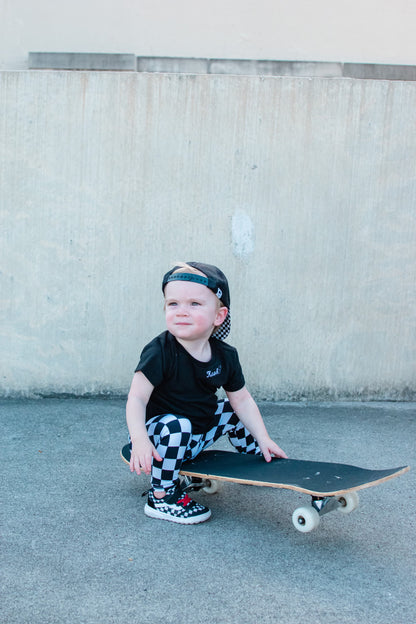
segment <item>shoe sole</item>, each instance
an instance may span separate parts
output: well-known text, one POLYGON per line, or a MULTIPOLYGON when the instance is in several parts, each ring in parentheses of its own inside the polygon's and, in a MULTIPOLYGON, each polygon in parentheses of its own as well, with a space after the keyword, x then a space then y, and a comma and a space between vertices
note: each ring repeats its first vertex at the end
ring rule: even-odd
POLYGON ((193 516, 186 518, 177 517, 158 511, 146 504, 144 510, 145 515, 152 518, 159 519, 181 524, 195 524, 203 522, 209 519, 211 515, 211 511, 209 510, 203 514, 197 516, 193 516))

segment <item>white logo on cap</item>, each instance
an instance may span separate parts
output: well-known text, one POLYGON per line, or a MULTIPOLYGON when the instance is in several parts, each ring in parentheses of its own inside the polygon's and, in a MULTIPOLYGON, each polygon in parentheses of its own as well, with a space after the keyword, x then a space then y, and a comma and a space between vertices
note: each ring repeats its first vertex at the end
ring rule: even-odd
POLYGON ((216 293, 216 295, 220 300, 222 296, 222 294, 223 294, 221 289, 219 287, 216 293))

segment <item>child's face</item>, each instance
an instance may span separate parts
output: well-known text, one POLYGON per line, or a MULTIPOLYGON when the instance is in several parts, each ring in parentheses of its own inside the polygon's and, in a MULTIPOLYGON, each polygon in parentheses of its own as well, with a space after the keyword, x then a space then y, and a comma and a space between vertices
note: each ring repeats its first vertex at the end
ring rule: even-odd
POLYGON ((169 332, 179 339, 186 340, 193 340, 208 339, 215 328, 223 322, 227 313, 227 308, 220 307, 220 303, 215 294, 204 285, 192 282, 172 281, 165 285, 165 313, 167 328, 169 332))

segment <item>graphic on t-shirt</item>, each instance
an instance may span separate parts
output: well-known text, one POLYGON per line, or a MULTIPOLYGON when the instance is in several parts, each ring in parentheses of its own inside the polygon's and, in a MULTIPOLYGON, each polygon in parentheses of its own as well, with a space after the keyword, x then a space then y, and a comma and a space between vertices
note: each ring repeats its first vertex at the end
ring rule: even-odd
POLYGON ((216 370, 210 371, 211 370, 206 371, 206 376, 207 378, 211 378, 220 374, 222 369, 221 364, 215 369, 216 370))

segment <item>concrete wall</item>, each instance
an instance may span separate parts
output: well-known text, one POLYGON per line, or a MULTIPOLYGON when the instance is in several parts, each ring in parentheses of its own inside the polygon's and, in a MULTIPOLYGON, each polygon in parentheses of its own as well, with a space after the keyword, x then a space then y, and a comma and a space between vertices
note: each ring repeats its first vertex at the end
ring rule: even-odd
POLYGON ((199 260, 218 264, 230 276, 233 328, 229 342, 238 346, 249 386, 259 399, 332 398, 408 399, 415 397, 416 349, 415 315, 416 83, 242 76, 29 71, 0 73, 0 204, 2 244, 0 249, 2 313, 0 341, 0 388, 1 394, 126 392, 142 346, 164 328, 160 283, 162 274, 176 259, 199 260))
POLYGON ((255 0, 211 0, 207 2, 196 0, 82 0, 0 0, 0 69, 27 69, 28 52, 63 52, 130 53, 138 56, 215 58, 224 59, 264 59, 298 61, 319 61, 416 65, 416 47, 414 43, 414 26, 416 22, 416 3, 412 0, 363 0, 353 3, 348 0, 255 0))

